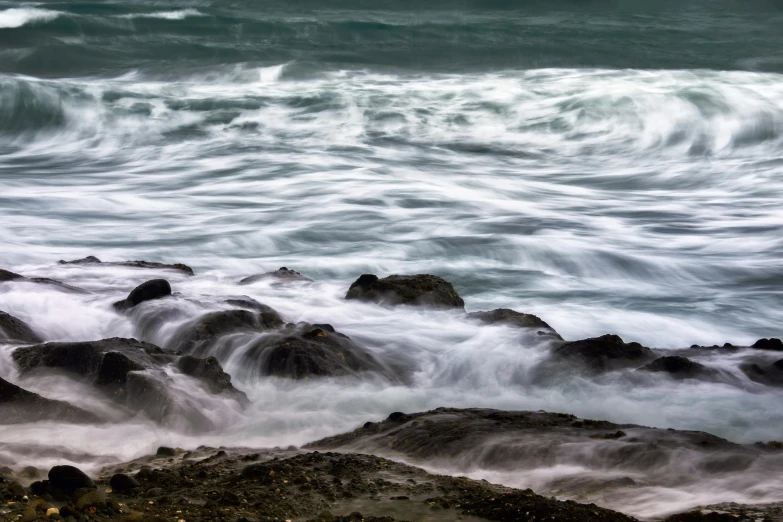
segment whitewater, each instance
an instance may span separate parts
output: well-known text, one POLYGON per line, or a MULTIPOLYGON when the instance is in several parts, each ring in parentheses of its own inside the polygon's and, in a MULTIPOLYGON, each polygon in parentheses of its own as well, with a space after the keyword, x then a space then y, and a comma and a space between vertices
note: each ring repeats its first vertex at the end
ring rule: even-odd
MULTIPOLYGON (((611 15, 569 5, 524 15, 504 5, 496 10, 434 8, 418 17, 394 4, 369 11, 357 6, 328 9, 303 1, 295 14, 274 1, 258 6, 202 1, 197 2, 39 3, 0 2, 0 268, 29 276, 52 278, 90 291, 82 294, 26 282, 0 283, 0 308, 31 324, 47 341, 78 341, 130 336, 165 347, 175 345, 177 328, 208 312, 227 309, 225 298, 247 296, 273 307, 291 322, 329 323, 379 357, 415 368, 406 383, 350 377, 297 381, 257 375, 236 357, 220 360, 235 386, 249 395, 250 408, 205 393, 172 371, 175 386, 220 429, 198 432, 185 420, 162 425, 119 415, 111 403, 81 383, 62 376, 22 377, 11 360, 11 345, 0 345, 0 377, 40 393, 113 417, 114 423, 98 427, 44 422, 0 427, 0 464, 22 458, 42 468, 66 461, 93 470, 168 446, 288 447, 347 431, 395 411, 418 412, 442 406, 554 411, 607 421, 708 432, 741 444, 781 439, 783 422, 780 390, 747 382, 731 353, 714 352, 708 362, 746 382, 744 386, 659 379, 654 386, 629 387, 623 379, 594 381, 577 376, 540 386, 531 374, 547 353, 549 342, 508 327, 473 324, 454 311, 376 307, 343 299, 349 286, 360 274, 436 274, 453 283, 470 311, 510 308, 540 316, 568 341, 610 333, 662 350, 731 343, 740 346, 783 334, 783 209, 783 65, 771 51, 782 46, 771 35, 780 11, 738 15, 726 21, 700 11, 611 15), (139 313, 118 315, 110 305, 152 277, 165 277, 182 297, 164 325, 139 313), (191 265, 197 274, 56 264, 89 255, 108 260, 142 259, 191 265), (301 271, 313 284, 240 283, 240 278, 285 267, 301 271), (534 53, 551 33, 583 23, 587 34, 568 36, 569 50, 534 53), (759 24, 755 39, 739 52, 738 24, 759 24), (735 43, 732 52, 712 54, 703 40, 720 36, 735 43), (642 27, 663 58, 641 50, 631 36, 642 27), (690 36, 675 23, 701 24, 690 36)), ((640 488, 632 497, 604 498, 601 504, 643 518, 717 501, 764 502, 783 500, 777 475, 762 468, 733 481, 693 481, 676 488, 640 488)), ((558 464, 516 474, 462 461, 444 470, 518 487, 544 488, 553 479, 587 472, 566 454, 558 464)))

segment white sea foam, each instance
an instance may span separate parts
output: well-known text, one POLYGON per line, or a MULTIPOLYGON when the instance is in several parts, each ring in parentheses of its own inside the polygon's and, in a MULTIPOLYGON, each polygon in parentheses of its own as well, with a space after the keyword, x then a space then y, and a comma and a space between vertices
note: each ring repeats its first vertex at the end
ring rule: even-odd
POLYGON ((53 20, 63 13, 51 10, 31 7, 24 7, 22 8, 12 8, 0 11, 0 29, 7 29, 18 28, 29 24, 47 22, 53 20))
POLYGON ((189 8, 187 9, 169 11, 162 11, 143 13, 134 13, 121 15, 118 17, 131 19, 138 18, 147 18, 171 20, 182 20, 191 17, 207 16, 196 9, 189 8))

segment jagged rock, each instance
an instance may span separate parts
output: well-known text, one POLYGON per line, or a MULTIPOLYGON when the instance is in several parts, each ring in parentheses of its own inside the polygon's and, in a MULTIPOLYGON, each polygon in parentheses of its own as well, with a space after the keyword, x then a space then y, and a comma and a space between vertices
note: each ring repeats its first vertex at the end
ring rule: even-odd
POLYGON ((155 279, 143 283, 132 290, 126 299, 117 302, 113 305, 117 310, 122 311, 129 309, 143 302, 158 299, 165 297, 170 296, 172 292, 170 284, 165 279, 155 279))
POLYGON ((0 311, 0 340, 5 339, 14 342, 26 343, 26 344, 43 342, 43 340, 39 335, 35 333, 29 325, 23 321, 12 316, 4 311, 0 311))
POLYGON ((60 260, 57 264, 66 265, 94 265, 99 264, 105 266, 119 266, 148 269, 164 269, 180 271, 188 275, 193 276, 194 272, 191 267, 181 263, 167 264, 166 263, 152 262, 140 260, 115 262, 103 262, 95 256, 88 256, 81 259, 68 261, 60 260))
POLYGON ((464 302, 449 282, 437 276, 425 274, 411 275, 392 275, 382 279, 372 274, 364 274, 353 283, 344 298, 390 305, 399 305, 403 304, 436 308, 453 308, 464 309, 464 302))
POLYGON ((97 484, 86 474, 74 466, 64 465, 51 467, 48 476, 50 485, 65 492, 72 492, 81 488, 86 488, 95 489, 97 484))
POLYGON ((334 376, 354 374, 358 372, 375 371, 392 379, 394 375, 369 353, 346 336, 336 331, 331 325, 301 323, 297 325, 290 325, 274 334, 261 337, 244 355, 248 365, 258 366, 261 375, 271 375, 298 379, 319 376, 334 376))
POLYGON ((672 377, 681 379, 688 378, 702 378, 714 376, 717 372, 699 363, 691 361, 690 359, 680 356, 665 356, 659 358, 648 364, 640 368, 639 371, 656 372, 664 372, 670 374, 672 377))
POLYGON ((601 372, 630 367, 639 365, 653 358, 653 352, 648 348, 636 342, 626 343, 617 335, 604 335, 599 337, 564 343, 553 350, 553 354, 556 358, 568 360, 577 361, 590 370, 596 372, 601 372))
POLYGON ((231 376, 225 372, 215 357, 209 357, 202 359, 186 355, 177 360, 177 368, 183 373, 198 379, 214 394, 226 393, 233 396, 244 403, 248 402, 247 395, 236 389, 231 382, 231 376))
POLYGON ((99 422, 98 417, 91 413, 71 405, 66 402, 45 398, 0 378, 0 424, 11 424, 33 422, 45 420, 52 420, 77 423, 92 423, 99 422))
POLYGON ((245 285, 246 284, 251 284, 261 280, 270 279, 276 279, 282 281, 289 281, 312 282, 313 280, 294 270, 289 269, 285 267, 282 267, 275 271, 246 277, 239 281, 239 284, 245 285))
POLYGON ((777 351, 783 351, 783 340, 776 338, 763 338, 765 339, 760 339, 753 344, 752 347, 757 349, 777 351))
POLYGON ((551 336, 562 339, 558 333, 549 325, 544 321, 535 315, 518 312, 510 309, 496 309, 489 311, 483 311, 468 313, 467 317, 492 325, 499 324, 523 328, 533 328, 538 329, 538 334, 551 336))

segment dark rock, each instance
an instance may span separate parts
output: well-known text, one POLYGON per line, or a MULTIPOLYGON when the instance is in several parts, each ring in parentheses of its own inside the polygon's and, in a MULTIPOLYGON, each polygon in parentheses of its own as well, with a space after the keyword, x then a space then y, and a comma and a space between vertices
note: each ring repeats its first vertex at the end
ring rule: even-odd
POLYGON ((345 298, 391 305, 399 305, 403 304, 447 309, 451 308, 464 309, 464 302, 450 283, 437 276, 424 274, 412 275, 394 275, 381 279, 371 274, 363 274, 350 287, 345 298))
POLYGON ((550 335, 562 339, 552 327, 538 317, 534 315, 519 312, 509 309, 496 309, 489 311, 472 312, 467 314, 470 319, 474 319, 490 325, 499 324, 523 328, 537 328, 540 335, 550 335))
POLYGON ((165 297, 170 296, 172 292, 170 284, 165 279, 155 279, 143 283, 132 290, 126 299, 113 304, 116 309, 121 311, 129 309, 143 302, 158 299, 165 297))
POLYGON ((383 365, 368 352, 346 336, 336 331, 329 325, 315 325, 307 323, 300 323, 282 331, 261 337, 255 343, 244 355, 248 365, 258 365, 261 375, 271 375, 298 379, 319 376, 333 376, 348 375, 366 371, 374 371, 393 379, 397 379, 393 372, 383 365))
POLYGON ((261 280, 269 279, 283 281, 289 281, 312 282, 313 280, 294 270, 289 269, 285 267, 282 267, 275 271, 259 274, 243 278, 243 279, 238 282, 243 285, 247 284, 251 284, 261 280))
POLYGON ((75 506, 78 511, 85 511, 91 508, 100 508, 104 507, 106 503, 103 497, 95 490, 92 490, 79 495, 75 503, 75 506))
POLYGON ((0 339, 6 339, 13 342, 18 342, 28 344, 44 342, 42 338, 32 330, 28 324, 18 319, 3 311, 0 311, 0 339))
POLYGON ((149 374, 140 372, 131 372, 127 374, 127 380, 126 405, 131 409, 135 411, 142 411, 151 419, 158 422, 162 421, 169 415, 174 412, 174 403, 163 383, 149 374))
POLYGON ((162 488, 151 488, 145 492, 145 496, 148 498, 153 498, 162 496, 164 493, 162 488))
POLYGON ((757 349, 777 351, 783 351, 783 340, 776 338, 763 338, 765 339, 760 339, 753 344, 752 347, 757 349))
POLYGON ((581 362, 587 369, 596 372, 601 372, 630 367, 646 362, 654 357, 653 352, 648 348, 634 342, 626 343, 617 335, 604 335, 600 337, 564 343, 553 350, 553 355, 557 358, 581 362))
POLYGON ((140 483, 134 478, 124 474, 116 474, 111 477, 109 483, 112 490, 116 492, 125 491, 133 489, 140 487, 140 483))
POLYGON ((23 497, 27 495, 27 491, 22 485, 15 481, 12 481, 7 487, 8 491, 15 500, 22 500, 23 497))
POLYGON ((172 457, 176 456, 176 451, 174 448, 168 447, 163 447, 163 446, 158 448, 156 452, 156 456, 163 457, 172 457))
POLYGON ((60 260, 58 263, 62 265, 67 265, 71 264, 80 265, 89 265, 100 264, 106 266, 121 266, 148 269, 166 269, 179 271, 191 276, 195 274, 192 268, 184 264, 179 263, 171 264, 138 260, 133 261, 111 262, 103 262, 95 256, 87 256, 86 258, 69 261, 60 260))
POLYGON ((282 326, 284 322, 277 312, 267 306, 267 309, 259 313, 255 313, 248 310, 232 310, 215 312, 204 315, 195 322, 185 326, 176 333, 175 338, 177 339, 175 349, 199 355, 210 353, 212 345, 222 336, 243 333, 261 332, 282 326))
POLYGON ((48 399, 37 394, 23 389, 0 378, 0 417, 4 424, 10 424, 52 420, 76 423, 92 423, 99 422, 98 417, 91 413, 73 406, 66 402, 48 399))
POLYGON ((408 420, 409 416, 401 412, 394 412, 389 415, 387 419, 392 422, 403 422, 408 420))
POLYGON ((664 522, 740 522, 739 518, 726 513, 718 513, 716 512, 704 513, 700 511, 692 511, 690 512, 672 515, 665 519, 664 522))
POLYGON ((783 359, 774 363, 761 365, 761 364, 750 363, 741 365, 740 368, 748 378, 756 382, 770 386, 783 386, 783 359))
POLYGON ((712 376, 716 374, 716 372, 699 363, 694 362, 685 357, 679 356, 665 356, 657 359, 643 367, 639 368, 639 371, 655 372, 663 372, 668 373, 676 378, 700 378, 712 376))
POLYGON ((22 279, 25 277, 19 274, 8 271, 9 270, 0 269, 0 282, 4 282, 22 279))
POLYGON ((69 465, 62 465, 51 468, 48 474, 49 483, 54 487, 67 492, 73 492, 80 488, 96 488, 96 485, 92 479, 83 472, 77 468, 69 465))
POLYGON ((207 389, 216 394, 225 393, 233 396, 242 402, 248 402, 247 396, 242 392, 236 389, 231 382, 231 376, 225 372, 218 361, 215 357, 209 357, 202 359, 187 355, 180 358, 177 362, 177 367, 182 373, 198 379, 204 384, 207 389))
POLYGON ((37 468, 33 466, 27 466, 20 472, 20 476, 29 479, 34 479, 42 476, 42 471, 37 468))
POLYGON ((77 293, 90 293, 87 291, 49 278, 37 277, 28 278, 24 276, 5 270, 0 269, 0 283, 12 281, 29 282, 54 286, 67 291, 77 293))

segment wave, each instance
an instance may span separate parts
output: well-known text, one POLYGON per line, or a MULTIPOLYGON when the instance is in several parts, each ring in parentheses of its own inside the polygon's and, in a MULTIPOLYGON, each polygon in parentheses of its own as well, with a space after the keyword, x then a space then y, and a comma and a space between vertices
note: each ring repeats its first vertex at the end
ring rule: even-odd
POLYGON ((187 9, 168 11, 164 11, 144 13, 136 13, 121 15, 118 17, 131 19, 140 18, 148 18, 170 20, 172 21, 177 20, 183 20, 190 17, 208 16, 195 9, 189 8, 187 9))
POLYGON ((23 8, 12 8, 0 11, 0 29, 7 29, 18 28, 27 25, 38 23, 52 21, 64 13, 45 9, 29 7, 23 8))

